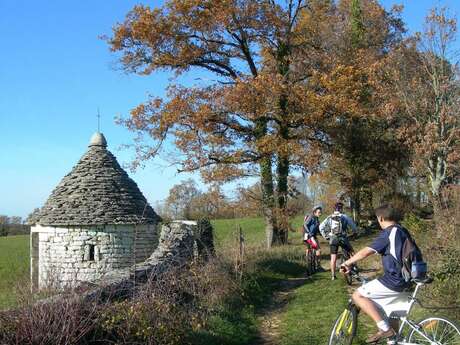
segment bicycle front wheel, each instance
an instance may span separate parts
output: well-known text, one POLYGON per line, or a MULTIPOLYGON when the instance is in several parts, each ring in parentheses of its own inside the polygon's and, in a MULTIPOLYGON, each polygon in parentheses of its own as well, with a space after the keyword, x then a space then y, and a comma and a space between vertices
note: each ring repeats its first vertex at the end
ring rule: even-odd
POLYGON ((357 312, 356 308, 352 306, 344 310, 341 314, 337 319, 332 330, 329 341, 328 345, 351 345, 354 337, 356 333, 357 323, 357 312))
MULTIPOLYGON (((340 266, 350 257, 348 253, 346 252, 344 252, 341 257, 340 262, 340 266)), ((350 272, 349 273, 344 275, 346 281, 348 285, 351 285, 352 283, 352 279, 353 279, 350 272)))
POLYGON ((418 322, 419 329, 418 331, 413 329, 409 335, 408 342, 422 345, 435 343, 441 345, 460 345, 460 327, 453 321, 443 318, 435 317, 431 317, 418 322))

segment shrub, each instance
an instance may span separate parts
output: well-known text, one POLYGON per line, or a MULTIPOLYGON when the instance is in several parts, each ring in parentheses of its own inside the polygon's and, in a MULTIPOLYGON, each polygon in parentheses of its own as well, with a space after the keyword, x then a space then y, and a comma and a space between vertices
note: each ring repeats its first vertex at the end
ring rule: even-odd
POLYGON ((86 303, 73 297, 68 299, 62 299, 57 302, 45 303, 22 307, 16 310, 4 312, 0 314, 0 344, 7 344, 36 345, 47 344, 59 345, 76 344, 86 344, 86 340, 89 335, 94 329, 94 325, 97 320, 97 305, 86 303))
POLYGON ((460 242, 460 220, 458 216, 460 213, 460 191, 457 189, 449 189, 443 195, 445 208, 439 210, 434 219, 433 230, 427 233, 425 252, 432 274, 436 280, 426 290, 426 295, 432 304, 444 306, 448 306, 453 309, 445 309, 445 313, 456 319, 460 319, 460 308, 455 308, 460 306, 460 248, 457 247, 460 242))
POLYGON ((105 339, 114 344, 159 344, 172 345, 189 343, 191 337, 205 327, 212 316, 217 312, 234 288, 233 281, 223 265, 216 260, 205 264, 201 262, 192 263, 187 269, 172 269, 162 275, 160 279, 153 279, 138 287, 132 298, 112 304, 102 310, 97 332, 97 339, 105 339))
POLYGON ((426 222, 419 218, 418 216, 411 212, 410 212, 405 215, 402 225, 406 228, 415 236, 419 235, 419 236, 428 230, 428 226, 426 222))
POLYGON ((0 313, 0 344, 59 345, 122 344, 161 344, 170 345, 191 343, 191 339, 207 325, 210 319, 221 311, 229 296, 238 295, 238 286, 224 262, 212 259, 207 262, 192 262, 188 267, 174 268, 137 286, 130 295, 121 300, 111 301, 97 297, 91 301, 83 300, 77 292, 69 292, 57 298, 48 300, 37 304, 32 296, 24 296, 24 303, 20 308, 0 313))

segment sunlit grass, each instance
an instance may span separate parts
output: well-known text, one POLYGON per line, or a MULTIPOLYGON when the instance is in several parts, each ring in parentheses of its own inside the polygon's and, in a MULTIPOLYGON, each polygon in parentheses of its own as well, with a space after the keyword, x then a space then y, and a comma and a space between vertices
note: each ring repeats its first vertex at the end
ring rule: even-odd
POLYGON ((0 237, 0 308, 6 308, 14 306, 17 302, 16 289, 21 283, 28 283, 29 277, 30 258, 29 249, 29 235, 21 235, 17 236, 0 237))

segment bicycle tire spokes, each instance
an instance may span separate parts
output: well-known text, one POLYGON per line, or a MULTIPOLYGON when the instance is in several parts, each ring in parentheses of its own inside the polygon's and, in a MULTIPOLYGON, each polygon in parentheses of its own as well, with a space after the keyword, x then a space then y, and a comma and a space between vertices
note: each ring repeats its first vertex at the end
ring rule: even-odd
POLYGON ((422 321, 417 325, 415 327, 411 325, 412 330, 408 339, 408 343, 401 343, 407 345, 413 343, 423 345, 427 344, 431 345, 432 343, 443 345, 460 345, 460 328, 452 321, 442 318, 432 317, 434 318, 428 318, 422 321))

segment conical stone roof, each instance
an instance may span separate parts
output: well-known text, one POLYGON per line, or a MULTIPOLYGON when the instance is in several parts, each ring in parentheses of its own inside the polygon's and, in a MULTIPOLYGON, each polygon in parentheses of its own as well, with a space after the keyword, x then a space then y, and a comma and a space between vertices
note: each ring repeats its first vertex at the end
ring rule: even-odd
POLYGON ((95 133, 91 139, 88 151, 82 157, 78 163, 73 167, 72 171, 63 178, 39 212, 31 217, 28 223, 53 226, 124 224, 154 223, 159 221, 159 217, 148 203, 136 184, 121 167, 112 153, 107 150, 107 142, 102 133, 95 133))

